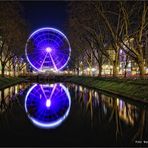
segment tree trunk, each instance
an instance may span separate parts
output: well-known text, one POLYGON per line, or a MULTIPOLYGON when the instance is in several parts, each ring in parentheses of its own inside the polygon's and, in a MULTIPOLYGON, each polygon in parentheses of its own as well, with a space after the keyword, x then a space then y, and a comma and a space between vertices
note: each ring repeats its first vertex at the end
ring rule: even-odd
POLYGON ((13 74, 15 78, 16 75, 15 66, 13 66, 13 74))
POLYGON ((127 74, 127 69, 125 67, 124 78, 126 78, 127 74))
POLYGON ((113 66, 113 77, 117 77, 118 72, 117 67, 118 66, 117 61, 114 61, 113 66))
POLYGON ((117 70, 118 64, 118 52, 116 52, 115 55, 115 60, 113 62, 113 77, 117 77, 118 73, 118 68, 117 70))
POLYGON ((0 64, 2 65, 2 77, 6 76, 4 75, 5 69, 5 64, 4 63, 0 64))
POLYGON ((19 68, 18 68, 17 72, 17 76, 19 76, 21 74, 22 76, 21 70, 23 69, 19 68))
POLYGON ((11 75, 11 65, 9 60, 9 78, 11 75))
POLYGON ((129 58, 127 54, 126 59, 126 61, 124 69, 125 69, 124 78, 128 77, 127 76, 127 69, 129 58))
POLYGON ((13 74, 15 78, 16 75, 15 70, 13 70, 13 74))
POLYGON ((85 74, 84 73, 84 68, 83 64, 80 64, 80 67, 81 75, 85 74))
POLYGON ((124 74, 124 78, 128 77, 127 76, 127 70, 128 62, 127 60, 124 68, 125 70, 124 74))
POLYGON ((92 67, 90 63, 89 68, 89 76, 92 76, 92 67))
POLYGON ((76 68, 77 74, 79 77, 79 68, 76 68))
POLYGON ((9 67, 9 78, 11 76, 11 72, 9 67))
POLYGON ((102 64, 99 64, 99 75, 97 76, 101 77, 102 73, 102 64))
POLYGON ((138 61, 138 63, 140 75, 141 78, 144 78, 145 72, 144 66, 144 62, 145 61, 142 60, 138 61))

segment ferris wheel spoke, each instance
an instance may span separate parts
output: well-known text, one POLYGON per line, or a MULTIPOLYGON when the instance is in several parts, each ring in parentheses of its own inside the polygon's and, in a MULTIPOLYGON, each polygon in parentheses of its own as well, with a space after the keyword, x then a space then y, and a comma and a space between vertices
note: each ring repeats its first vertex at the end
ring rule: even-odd
POLYGON ((54 67, 56 70, 57 71, 58 70, 54 60, 53 59, 53 58, 50 52, 49 54, 54 67))
POLYGON ((46 99, 47 101, 47 97, 41 84, 40 87, 44 95, 44 96, 46 99))
POLYGON ((46 54, 40 67, 41 70, 42 68, 44 63, 48 54, 48 51, 46 54))
POLYGON ((52 97, 55 91, 57 84, 55 84, 50 95, 49 99, 51 100, 52 97))

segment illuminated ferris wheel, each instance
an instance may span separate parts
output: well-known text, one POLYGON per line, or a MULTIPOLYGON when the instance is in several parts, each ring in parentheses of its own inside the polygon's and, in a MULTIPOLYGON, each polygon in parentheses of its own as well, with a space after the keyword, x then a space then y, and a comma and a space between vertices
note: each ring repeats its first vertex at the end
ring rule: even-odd
POLYGON ((27 41, 25 48, 25 51, 27 59, 31 66, 38 71, 42 71, 47 69, 50 70, 52 70, 51 69, 56 71, 60 70, 66 66, 70 57, 71 51, 70 43, 69 42, 66 36, 60 31, 56 29, 47 27, 46 28, 42 28, 37 30, 31 34, 27 41))

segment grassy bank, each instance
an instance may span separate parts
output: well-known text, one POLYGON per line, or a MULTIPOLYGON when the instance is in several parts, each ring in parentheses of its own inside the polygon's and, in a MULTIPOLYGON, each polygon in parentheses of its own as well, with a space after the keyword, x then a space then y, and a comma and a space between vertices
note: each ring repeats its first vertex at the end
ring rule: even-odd
POLYGON ((54 82, 68 82, 77 84, 85 86, 90 88, 97 89, 98 89, 105 92, 106 93, 110 93, 116 95, 121 96, 125 98, 129 98, 130 100, 134 100, 139 102, 146 103, 148 104, 148 79, 129 79, 111 78, 101 78, 97 77, 79 76, 52 76, 54 75, 48 76, 44 76, 44 75, 39 78, 35 76, 29 77, 29 78, 27 77, 25 78, 32 82, 36 81, 41 82, 45 82, 49 81, 54 82))
POLYGON ((14 85, 23 81, 24 81, 24 78, 16 77, 1 77, 0 75, 0 89, 2 89, 8 87, 12 85, 14 85))
POLYGON ((86 86, 87 87, 88 87, 101 90, 104 91, 125 97, 133 99, 137 101, 140 101, 148 103, 148 80, 135 80, 127 79, 111 78, 107 78, 89 77, 83 77, 73 76, 71 77, 63 77, 63 80, 74 83, 86 86))

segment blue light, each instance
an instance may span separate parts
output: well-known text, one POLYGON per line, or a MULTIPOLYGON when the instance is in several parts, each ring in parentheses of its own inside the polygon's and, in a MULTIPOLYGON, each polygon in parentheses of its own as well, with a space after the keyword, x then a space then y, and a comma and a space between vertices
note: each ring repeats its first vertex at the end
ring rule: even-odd
POLYGON ((41 28, 32 33, 29 37, 26 44, 25 49, 25 53, 28 61, 32 67, 38 71, 42 71, 45 69, 53 69, 57 71, 63 69, 67 64, 70 58, 71 50, 70 44, 66 36, 60 31, 54 28, 44 27, 46 28, 41 28))
POLYGON ((71 105, 71 100, 68 89, 63 86, 63 85, 58 83, 58 84, 45 85, 37 84, 33 85, 29 90, 27 93, 25 100, 25 110, 29 118, 32 122, 35 125, 41 128, 54 128, 60 125, 67 117, 69 113, 71 105))

